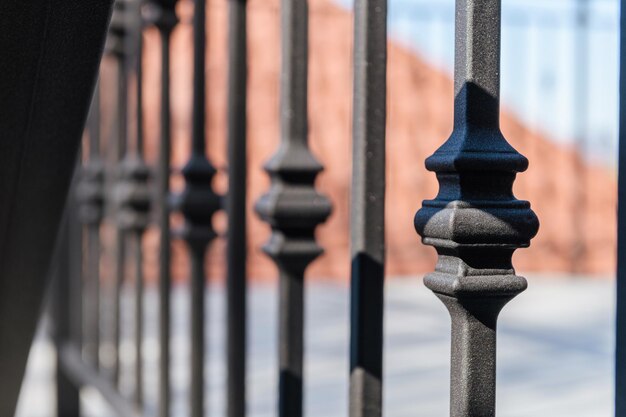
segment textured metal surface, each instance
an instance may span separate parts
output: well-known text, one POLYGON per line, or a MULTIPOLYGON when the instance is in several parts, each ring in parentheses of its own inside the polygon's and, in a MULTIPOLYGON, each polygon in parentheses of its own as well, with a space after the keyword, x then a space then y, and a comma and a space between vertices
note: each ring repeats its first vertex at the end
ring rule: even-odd
POLYGON ((247 92, 247 55, 246 0, 230 0, 228 28, 229 32, 228 59, 228 167, 229 189, 226 201, 228 219, 227 246, 227 342, 226 346, 227 356, 227 417, 244 417, 246 413, 246 385, 245 381, 246 365, 246 282, 247 239, 246 234, 247 153, 246 136, 247 121, 246 114, 247 92))
POLYGON ((104 165, 100 157, 100 87, 97 83, 92 101, 88 121, 88 155, 86 163, 81 171, 75 193, 79 219, 84 225, 86 259, 84 269, 85 293, 83 297, 83 304, 84 318, 83 325, 84 333, 83 346, 88 362, 98 368, 100 364, 99 356, 100 340, 100 258, 101 254, 100 235, 100 227, 104 212, 104 165))
POLYGON ((159 154, 157 172, 157 221, 160 235, 159 258, 159 342, 160 349, 159 362, 159 402, 158 409, 159 417, 168 417, 170 413, 170 348, 171 304, 170 298, 171 284, 171 253, 169 196, 170 192, 171 124, 170 79, 170 36, 178 21, 175 8, 178 0, 153 0, 147 3, 146 14, 146 19, 159 29, 161 40, 161 78, 159 154))
POLYGON ((436 199, 424 201, 422 209, 415 215, 415 226, 424 243, 435 247, 439 256, 436 270, 425 278, 425 284, 446 304, 452 319, 451 417, 482 417, 495 416, 496 323, 499 312, 506 303, 526 288, 526 280, 516 275, 511 262, 512 253, 518 248, 527 247, 538 229, 538 221, 528 202, 514 199, 512 187, 516 174, 527 169, 528 161, 508 144, 500 132, 499 121, 500 21, 501 0, 456 0, 455 84, 454 129, 451 136, 426 162, 427 169, 436 173, 440 186, 436 199))
POLYGON ((221 208, 221 200, 212 187, 212 181, 216 171, 206 157, 205 132, 205 105, 206 7, 205 0, 195 0, 193 21, 194 35, 194 57, 192 133, 192 149, 190 158, 182 170, 185 183, 185 188, 176 200, 176 206, 185 218, 184 226, 178 232, 180 237, 185 240, 189 249, 191 265, 191 314, 190 417, 200 417, 204 415, 204 377, 205 313, 204 294, 205 290, 204 257, 207 247, 216 236, 212 223, 213 214, 221 208))
POLYGON ((615 381, 615 417, 626 417, 626 71, 626 12, 626 0, 622 0, 621 4, 620 57, 620 89, 619 120, 619 159, 618 182, 618 196, 617 235, 618 239, 617 248, 617 282, 616 321, 616 346, 615 381))
POLYGON ((271 226, 272 232, 270 239, 263 248, 278 266, 280 278, 279 317, 279 383, 278 414, 282 417, 298 417, 302 415, 303 361, 303 330, 304 274, 308 265, 322 253, 322 248, 316 243, 314 232, 317 226, 325 221, 330 214, 331 206, 328 200, 314 189, 315 178, 322 168, 309 151, 308 144, 307 102, 308 96, 308 3, 303 0, 282 0, 281 7, 281 128, 281 143, 279 149, 266 164, 265 168, 271 179, 271 189, 256 203, 256 213, 271 226))
POLYGON ((350 370, 350 417, 379 417, 382 413, 383 331, 385 241, 385 138, 386 122, 387 0, 357 0, 355 4, 354 92, 353 103, 353 155, 351 229, 351 325, 350 370))

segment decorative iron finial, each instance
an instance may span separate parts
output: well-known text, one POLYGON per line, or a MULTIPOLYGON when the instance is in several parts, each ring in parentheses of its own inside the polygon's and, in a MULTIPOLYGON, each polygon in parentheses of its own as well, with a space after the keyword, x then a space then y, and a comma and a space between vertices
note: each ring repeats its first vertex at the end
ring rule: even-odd
POLYGON ((76 189, 76 197, 78 208, 78 214, 82 223, 88 226, 98 228, 104 216, 105 190, 105 167, 100 155, 100 84, 98 80, 96 84, 88 119, 89 153, 89 157, 86 163, 82 168, 76 189))
POLYGON ((316 192, 314 186, 315 180, 322 168, 309 151, 308 144, 308 111, 307 106, 308 84, 308 1, 283 0, 281 11, 282 28, 281 109, 281 143, 277 153, 266 163, 265 168, 271 179, 271 186, 268 192, 257 201, 256 213, 271 226, 272 235, 263 248, 279 267, 280 283, 279 318, 280 371, 278 417, 298 417, 302 415, 303 357, 303 314, 304 292, 303 283, 305 270, 310 263, 322 253, 322 248, 317 244, 314 234, 316 227, 327 219, 331 211, 331 205, 327 198, 316 192))
POLYGON ((132 64, 134 64, 135 81, 135 101, 136 131, 128 136, 135 136, 135 146, 134 152, 124 152, 123 158, 119 165, 118 173, 119 179, 114 191, 117 204, 117 216, 119 227, 125 231, 131 231, 141 235, 149 225, 152 194, 149 185, 151 173, 143 158, 143 79, 142 59, 143 49, 142 29, 144 24, 141 13, 142 0, 125 0, 126 15, 125 19, 126 23, 125 47, 127 52, 126 69, 125 75, 129 75, 132 71, 132 64))
POLYGON ((119 180, 115 188, 115 200, 117 203, 117 220, 120 228, 125 231, 134 232, 141 234, 150 225, 150 210, 152 194, 149 187, 150 173, 149 169, 141 157, 129 153, 119 165, 119 180))
POLYGON ((153 24, 162 32, 171 32, 178 23, 178 18, 176 14, 176 6, 179 0, 147 0, 144 15, 146 23, 153 24))
POLYGON ((105 44, 105 52, 121 59, 125 57, 128 51, 127 44, 127 38, 129 29, 128 22, 128 13, 129 5, 132 0, 115 0, 107 38, 105 44))
POLYGON ((89 226, 98 226, 104 217, 104 165, 101 159, 96 155, 92 155, 82 170, 76 190, 76 195, 78 207, 78 212, 81 222, 89 226))
POLYGON ((262 248, 281 268, 303 272, 309 264, 319 256, 323 251, 316 241, 314 235, 315 228, 327 219, 331 212, 331 206, 326 197, 318 193, 314 187, 315 178, 323 169, 310 153, 305 142, 286 137, 279 150, 264 167, 271 179, 271 189, 256 203, 256 210, 260 217, 272 227, 272 234, 269 241, 262 248))
POLYGON ((170 228, 170 192, 171 120, 170 85, 170 40, 171 34, 178 22, 176 11, 177 0, 149 0, 144 9, 144 17, 147 23, 153 23, 158 29, 161 36, 161 82, 160 113, 160 131, 157 185, 157 220, 160 235, 159 256, 159 341, 160 348, 159 365, 158 413, 159 417, 170 417, 170 371, 169 367, 170 353, 170 313, 171 307, 170 298, 171 280, 170 271, 171 267, 170 256, 171 237, 170 228))
POLYGON ((191 157, 181 171, 185 181, 185 188, 175 201, 175 207, 183 214, 185 222, 178 234, 187 244, 190 250, 191 272, 190 276, 191 308, 191 336, 193 341, 191 350, 190 417, 202 417, 204 413, 204 337, 205 291, 206 277, 204 270, 204 257, 207 247, 216 236, 212 223, 213 216, 221 207, 221 197, 213 191, 212 182, 217 171, 207 159, 205 140, 205 115, 206 82, 205 78, 206 36, 206 0, 195 0, 193 21, 194 37, 192 139, 191 157))
POLYGON ((436 199, 425 201, 415 217, 415 227, 425 244, 434 246, 439 254, 435 272, 426 276, 425 283, 444 303, 452 316, 452 363, 451 416, 456 417, 495 416, 495 348, 497 316, 503 306, 527 286, 526 279, 515 274, 511 259, 514 251, 527 246, 538 231, 538 220, 527 201, 516 200, 512 188, 516 173, 525 171, 529 162, 506 142, 499 129, 500 0, 456 0, 455 118, 452 135, 426 162, 427 169, 436 173, 440 186, 436 199))
POLYGON ((183 214, 185 221, 184 225, 177 234, 193 248, 200 248, 203 252, 206 246, 217 236, 212 224, 213 215, 221 208, 221 197, 215 193, 211 185, 216 170, 203 154, 194 153, 183 168, 182 173, 185 183, 185 188, 175 201, 176 208, 183 214))
POLYGON ((322 165, 314 158, 308 147, 308 108, 307 104, 308 88, 307 80, 308 72, 307 40, 308 18, 305 1, 286 7, 283 13, 282 29, 281 108, 281 145, 264 167, 271 180, 271 186, 268 192, 260 198, 256 205, 256 213, 272 227, 272 235, 263 250, 283 268, 295 269, 303 272, 307 265, 321 254, 322 250, 316 242, 314 236, 315 228, 327 219, 331 211, 331 206, 327 198, 316 192, 314 185, 316 177, 323 169, 322 165))
POLYGON ((221 197, 215 193, 212 187, 212 182, 217 170, 208 160, 206 155, 205 134, 205 56, 206 38, 205 23, 206 9, 205 0, 196 0, 194 14, 194 86, 192 124, 192 153, 182 172, 185 182, 185 188, 175 201, 175 206, 184 215, 185 223, 178 235, 187 242, 193 250, 199 251, 203 254, 206 247, 216 236, 212 223, 213 216, 221 207, 221 197))
MULTIPOLYGON (((107 211, 111 211, 112 217, 117 218, 123 205, 122 201, 127 191, 119 188, 124 182, 118 169, 127 152, 128 126, 128 82, 129 43, 132 36, 131 18, 129 14, 131 7, 130 0, 115 0, 113 12, 105 47, 105 51, 115 60, 116 68, 115 116, 113 120, 112 133, 112 139, 109 143, 110 170, 107 170, 106 181, 110 186, 104 187, 112 194, 107 200, 107 211)), ((114 274, 115 278, 111 291, 115 294, 113 306, 113 343, 114 347, 112 368, 113 380, 117 386, 120 382, 121 371, 119 349, 121 341, 121 305, 119 299, 121 288, 125 275, 126 240, 124 230, 128 228, 122 224, 116 224, 114 239, 114 274)))

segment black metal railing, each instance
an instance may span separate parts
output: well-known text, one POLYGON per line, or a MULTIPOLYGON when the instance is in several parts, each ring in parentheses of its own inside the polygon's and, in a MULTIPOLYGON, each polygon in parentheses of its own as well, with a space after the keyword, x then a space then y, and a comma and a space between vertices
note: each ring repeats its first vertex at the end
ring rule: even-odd
POLYGON ((526 288, 526 280, 516 275, 511 262, 512 253, 518 248, 528 246, 538 229, 538 221, 528 202, 518 200, 513 196, 512 187, 517 173, 526 170, 529 161, 507 143, 499 129, 500 45, 501 0, 459 0, 456 4, 456 33, 454 129, 450 137, 426 162, 427 169, 436 173, 440 186, 439 195, 433 200, 424 201, 423 208, 415 215, 415 226, 424 243, 435 247, 438 254, 437 270, 425 277, 425 284, 444 302, 452 318, 451 416, 495 416, 496 360, 496 325, 498 314, 505 304, 526 288))
MULTIPOLYGON (((213 228, 214 215, 224 209, 227 216, 226 251, 227 279, 227 416, 242 417, 246 414, 246 234, 247 174, 246 145, 247 47, 246 0, 229 0, 228 97, 228 191, 223 198, 213 188, 217 170, 207 158, 206 115, 206 13, 205 0, 193 0, 193 95, 189 157, 181 170, 183 190, 176 194, 169 188, 174 173, 171 166, 170 39, 177 22, 177 0, 117 0, 110 28, 105 61, 116 68, 101 77, 92 104, 80 167, 67 211, 55 289, 58 416, 80 416, 80 389, 87 384, 97 389, 119 416, 171 415, 171 257, 172 238, 184 240, 189 258, 190 346, 188 416, 201 417, 205 414, 206 290, 205 256, 208 248, 220 233, 213 228), (148 404, 144 391, 145 257, 143 244, 148 228, 158 229, 158 312, 158 404, 148 404), (142 41, 146 27, 155 26, 161 39, 160 117, 157 161, 145 158, 142 41), (133 324, 134 367, 131 396, 122 388, 123 287, 128 280, 134 281, 133 324), (111 96, 109 126, 104 127, 102 91, 111 96), (105 254, 114 260, 112 266, 100 261, 105 254)), ((436 174, 440 184, 439 196, 426 202, 414 219, 424 243, 435 247, 440 258, 435 271, 424 281, 447 306, 452 317, 452 417, 495 416, 495 349, 496 319, 501 308, 527 285, 514 271, 510 260, 515 249, 528 246, 539 224, 528 202, 516 200, 511 191, 516 174, 525 170, 529 162, 506 142, 499 129, 500 0, 456 0, 456 26, 455 121, 453 134, 425 164, 436 174)), ((271 181, 270 189, 256 203, 256 212, 271 228, 271 237, 263 248, 279 269, 279 365, 278 414, 282 417, 303 416, 303 391, 305 272, 322 251, 315 238, 315 229, 331 215, 331 202, 315 189, 316 177, 323 169, 308 147, 308 6, 306 0, 281 0, 281 26, 280 145, 265 167, 271 181)), ((353 158, 351 224, 351 285, 350 417, 377 417, 382 416, 385 247, 387 0, 356 0, 354 16, 353 158)), ((410 212, 403 221, 410 225, 410 212)))

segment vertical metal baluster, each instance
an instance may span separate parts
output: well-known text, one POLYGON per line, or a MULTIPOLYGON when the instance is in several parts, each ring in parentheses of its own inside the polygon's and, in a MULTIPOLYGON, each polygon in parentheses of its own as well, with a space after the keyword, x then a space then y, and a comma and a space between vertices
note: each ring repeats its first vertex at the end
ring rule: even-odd
POLYGON ((143 158, 143 87, 142 78, 143 24, 141 12, 142 0, 133 0, 127 4, 128 33, 127 40, 127 56, 128 72, 130 72, 131 63, 135 63, 135 91, 136 113, 135 147, 134 151, 125 154, 120 165, 120 178, 115 190, 115 200, 118 206, 117 221, 122 231, 133 236, 135 255, 135 344, 135 394, 134 399, 137 406, 141 408, 143 404, 142 348, 143 344, 143 298, 144 294, 143 285, 143 264, 142 239, 146 229, 149 225, 149 217, 151 198, 150 190, 148 186, 150 172, 143 158))
MULTIPOLYGON (((61 233, 57 243, 55 262, 58 297, 55 309, 56 318, 55 322, 57 327, 55 333, 57 352, 61 351, 65 345, 70 344, 76 346, 78 351, 82 351, 84 334, 83 321, 84 317, 82 298, 84 294, 82 262, 82 229, 78 221, 78 211, 73 198, 76 192, 77 176, 73 177, 62 225, 61 233)), ((80 388, 64 375, 62 371, 57 373, 57 410, 60 416, 71 415, 80 416, 80 388)), ((57 366, 61 369, 60 363, 57 359, 57 366)), ((77 162, 77 169, 81 163, 77 162)))
POLYGON ((143 273, 142 234, 137 232, 135 234, 135 402, 138 407, 143 406, 143 357, 142 353, 143 341, 143 311, 144 301, 143 303, 144 291, 143 282, 144 278, 143 273))
POLYGON ((139 170, 134 173, 141 172, 139 180, 142 182, 136 184, 140 190, 145 193, 141 201, 133 200, 134 204, 140 203, 146 205, 140 208, 135 206, 135 214, 142 218, 134 224, 136 254, 135 259, 135 280, 136 284, 135 293, 135 397, 136 405, 143 406, 143 357, 142 353, 143 339, 143 318, 144 294, 143 283, 144 279, 143 268, 143 262, 142 241, 144 233, 149 223, 148 217, 151 198, 147 184, 149 171, 143 160, 143 67, 142 63, 143 51, 143 24, 141 12, 142 0, 136 0, 137 9, 136 14, 137 23, 136 44, 137 49, 135 54, 136 64, 136 154, 139 170))
MULTIPOLYGON (((126 74, 126 61, 128 28, 127 24, 128 0, 115 0, 114 8, 109 30, 109 36, 107 40, 107 51, 116 58, 117 64, 116 114, 112 145, 113 170, 110 181, 115 184, 118 180, 117 164, 121 162, 126 152, 127 124, 127 98, 128 92, 126 74)), ((119 352, 121 337, 121 306, 120 302, 121 296, 121 289, 124 279, 125 251, 125 239, 124 232, 117 224, 115 228, 114 245, 114 263, 113 302, 113 368, 112 373, 114 383, 119 385, 120 377, 120 357, 119 352)), ((113 211, 118 210, 115 205, 113 211)))
POLYGON ((176 205, 184 217, 185 223, 182 230, 178 231, 179 236, 185 240, 190 251, 191 271, 191 348, 190 417, 200 417, 204 415, 205 313, 205 290, 204 257, 207 247, 216 236, 212 223, 213 214, 221 207, 221 199, 212 188, 212 180, 216 171, 206 157, 205 134, 205 104, 206 8, 205 0, 194 0, 195 7, 193 20, 194 36, 193 112, 192 119, 192 153, 182 172, 185 182, 185 188, 177 200, 176 205))
POLYGON ((158 222, 160 234, 159 261, 159 343, 160 347, 159 366, 159 417, 170 417, 170 313, 171 305, 170 294, 171 288, 170 261, 171 257, 170 248, 170 219, 169 196, 170 191, 171 125, 170 82, 170 40, 171 34, 178 22, 175 9, 178 0, 150 0, 147 19, 158 28, 161 38, 161 76, 160 133, 158 171, 158 195, 157 199, 158 211, 158 222))
POLYGON ((626 417, 626 0, 621 0, 620 32, 620 73, 619 134, 619 160, 618 183, 618 221, 617 230, 618 234, 617 265, 616 344, 615 385, 615 417, 626 417))
POLYGON ((161 28, 162 52, 161 101, 161 130, 159 146, 158 175, 158 221, 160 237, 159 256, 159 344, 160 348, 159 365, 159 417, 169 417, 170 397, 170 326, 171 306, 170 293, 171 289, 170 214, 169 202, 170 160, 171 133, 170 116, 170 94, 169 90, 170 64, 170 49, 169 45, 171 30, 165 31, 161 28))
POLYGON ((436 172, 440 187, 437 199, 425 201, 415 217, 415 226, 424 243, 436 247, 439 257, 435 272, 425 277, 425 284, 446 304, 452 318, 451 417, 495 417, 496 322, 498 314, 505 304, 527 287, 526 279, 516 276, 510 259, 517 248, 527 247, 538 229, 538 221, 528 202, 515 199, 512 189, 516 174, 527 169, 528 160, 512 148, 503 137, 499 128, 499 82, 501 1, 497 0, 456 0, 455 107, 453 135, 426 162, 427 169, 436 172))
POLYGON ((308 111, 307 107, 308 85, 308 5, 306 0, 282 0, 281 9, 282 44, 281 81, 281 143, 279 149, 264 167, 271 179, 271 189, 257 201, 256 210, 260 217, 272 227, 272 235, 263 248, 279 267, 280 283, 279 308, 279 385, 278 412, 280 417, 301 417, 303 409, 302 397, 303 377, 303 335, 304 273, 308 265, 322 253, 322 249, 316 242, 314 235, 315 228, 327 219, 331 211, 330 202, 323 196, 317 193, 314 187, 315 178, 323 168, 310 152, 308 145, 308 111))
MULTIPOLYGON (((61 351, 66 344, 75 341, 72 336, 72 319, 73 313, 72 306, 76 304, 72 302, 72 296, 75 296, 72 286, 70 258, 71 259, 69 213, 67 209, 62 222, 56 247, 54 259, 55 264, 53 268, 55 293, 54 300, 54 339, 57 353, 61 351)), ((58 417, 71 416, 80 416, 80 391, 62 370, 62 365, 57 354, 56 367, 56 395, 57 405, 56 412, 58 417)))
POLYGON ((96 85, 92 101, 88 124, 89 142, 89 157, 83 170, 76 190, 79 218, 86 228, 87 242, 86 277, 87 293, 84 299, 86 318, 84 328, 86 339, 85 351, 89 362, 98 368, 100 364, 99 358, 100 336, 100 225, 103 218, 104 192, 104 166, 100 157, 100 86, 99 81, 96 85))
POLYGON ((247 91, 247 55, 246 0, 229 0, 229 48, 228 109, 228 135, 229 189, 227 197, 228 226, 227 247, 227 349, 227 417, 244 417, 246 413, 246 387, 245 383, 246 365, 246 268, 247 250, 246 227, 247 154, 246 135, 247 122, 246 115, 247 91))
POLYGON ((387 0, 356 0, 355 5, 354 36, 355 40, 354 59, 352 210, 351 221, 351 257, 352 261, 351 282, 351 338, 350 361, 350 417, 379 417, 382 413, 383 329, 385 241, 384 236, 386 97, 387 32, 386 28, 387 0))

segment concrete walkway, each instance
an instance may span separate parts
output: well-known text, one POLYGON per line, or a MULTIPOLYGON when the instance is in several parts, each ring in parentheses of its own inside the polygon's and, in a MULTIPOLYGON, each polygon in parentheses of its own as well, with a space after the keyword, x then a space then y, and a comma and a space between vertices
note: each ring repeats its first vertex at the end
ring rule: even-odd
MULTIPOLYGON (((608 417, 612 415, 613 283, 609 280, 566 279, 531 276, 529 290, 510 303, 501 315, 498 350, 498 417, 608 417)), ((416 279, 390 280, 387 290, 385 357, 385 416, 390 417, 442 417, 448 415, 449 333, 449 317, 442 304, 416 279)), ((347 415, 348 329, 348 288, 335 284, 316 283, 308 286, 306 344, 306 407, 306 416, 343 417, 347 415)), ((275 417, 276 355, 276 289, 270 285, 255 285, 250 291, 249 314, 249 415, 255 417, 275 417)), ((18 413, 19 417, 53 417, 54 397, 52 374, 54 352, 47 340, 41 335, 34 346, 18 413)), ((223 292, 222 287, 212 287, 209 296, 209 333, 207 374, 210 382, 207 396, 208 416, 223 416, 224 347, 223 292)), ((185 335, 187 328, 186 288, 177 288, 174 297, 173 386, 175 416, 187 416, 186 395, 188 344, 185 335)), ((147 337, 144 352, 146 363, 146 395, 150 404, 155 404, 157 347, 156 340, 156 300, 154 292, 149 292, 146 299, 147 337)), ((127 326, 122 354, 127 369, 123 381, 129 396, 132 392, 132 326, 127 326)), ((112 417, 94 391, 84 390, 85 406, 90 416, 112 417)), ((129 293, 126 301, 129 311, 131 299, 129 293)))

